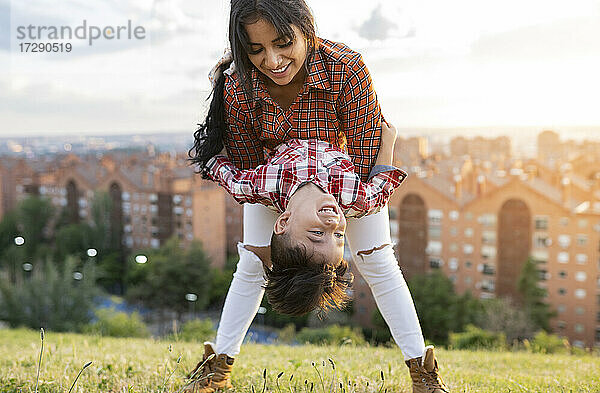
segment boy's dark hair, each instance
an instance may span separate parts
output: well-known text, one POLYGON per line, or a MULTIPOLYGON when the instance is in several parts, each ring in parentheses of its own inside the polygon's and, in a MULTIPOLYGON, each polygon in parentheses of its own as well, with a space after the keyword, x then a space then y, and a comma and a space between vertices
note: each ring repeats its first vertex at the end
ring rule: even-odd
POLYGON ((297 316, 305 314, 315 309, 322 313, 330 309, 342 309, 350 299, 346 290, 351 286, 353 279, 352 273, 346 274, 348 263, 343 259, 335 266, 322 255, 318 253, 309 253, 303 245, 293 244, 288 234, 277 235, 273 233, 271 240, 271 256, 272 268, 264 270, 267 281, 265 289, 269 303, 275 311, 284 314, 297 316))
MULTIPOLYGON (((250 84, 253 66, 248 58, 248 38, 244 25, 253 23, 262 18, 271 23, 280 35, 294 39, 305 39, 307 46, 307 55, 304 65, 305 69, 313 56, 317 45, 316 32, 313 15, 304 0, 232 0, 231 5, 229 25, 229 41, 237 74, 244 89, 252 97, 252 88, 250 84), (296 37, 290 25, 296 26, 301 32, 304 37, 296 37)), ((220 153, 224 147, 223 140, 227 129, 224 114, 224 92, 225 76, 223 72, 230 66, 230 62, 221 65, 212 93, 212 97, 208 113, 204 122, 200 124, 194 135, 194 144, 188 153, 191 164, 195 164, 198 171, 206 178, 206 163, 214 156, 220 153)))

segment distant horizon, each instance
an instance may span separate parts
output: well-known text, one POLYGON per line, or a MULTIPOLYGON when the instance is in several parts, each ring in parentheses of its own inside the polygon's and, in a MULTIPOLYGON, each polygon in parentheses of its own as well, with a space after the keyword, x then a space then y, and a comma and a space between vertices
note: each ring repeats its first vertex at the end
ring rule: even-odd
MULTIPOLYGON (((397 126, 399 137, 403 137, 402 132, 410 132, 405 137, 423 136, 430 132, 441 131, 447 136, 451 136, 453 132, 468 132, 464 136, 469 138, 478 136, 491 137, 505 136, 513 138, 531 137, 526 135, 512 135, 513 132, 526 130, 537 134, 549 130, 555 132, 560 135, 561 139, 569 140, 600 139, 600 124, 598 125, 495 125, 453 126, 397 126), (482 131, 492 132, 492 134, 480 135, 482 131)), ((118 130, 101 132, 91 131, 80 131, 76 132, 70 131, 61 132, 47 131, 16 132, 12 134, 5 131, 0 131, 0 139, 42 137, 46 138, 75 137, 85 138, 90 137, 112 136, 159 135, 169 134, 178 135, 193 134, 194 130, 173 130, 118 130)))

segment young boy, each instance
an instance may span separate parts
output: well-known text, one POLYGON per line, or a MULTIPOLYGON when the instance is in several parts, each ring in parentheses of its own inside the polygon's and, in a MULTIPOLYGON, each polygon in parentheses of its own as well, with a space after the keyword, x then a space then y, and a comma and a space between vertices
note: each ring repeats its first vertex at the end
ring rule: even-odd
POLYGON ((375 213, 386 204, 394 190, 407 176, 405 172, 392 166, 393 150, 397 131, 383 123, 380 150, 375 164, 366 183, 361 181, 347 155, 329 143, 317 140, 291 140, 279 146, 266 164, 251 170, 238 170, 225 156, 215 156, 207 164, 206 174, 223 187, 240 203, 261 203, 281 213, 275 223, 271 240, 270 262, 266 263, 265 272, 267 283, 265 291, 274 310, 287 315, 302 315, 315 309, 341 308, 348 299, 346 291, 352 280, 346 277, 347 263, 343 259, 346 216, 356 218, 375 213))

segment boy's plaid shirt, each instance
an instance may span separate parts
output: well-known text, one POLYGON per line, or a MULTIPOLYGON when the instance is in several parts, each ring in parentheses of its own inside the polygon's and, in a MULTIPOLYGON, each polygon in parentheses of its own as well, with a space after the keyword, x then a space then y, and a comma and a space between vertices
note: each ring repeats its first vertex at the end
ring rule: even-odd
POLYGON ((378 165, 374 167, 368 182, 364 184, 356 173, 348 155, 329 143, 317 140, 300 140, 294 139, 278 147, 268 163, 251 170, 239 170, 225 156, 216 156, 209 160, 206 167, 209 177, 220 184, 240 203, 259 203, 270 207, 279 212, 283 212, 286 208, 290 198, 301 185, 307 182, 312 182, 323 190, 333 195, 347 217, 359 217, 379 211, 381 207, 385 206, 393 192, 407 176, 405 172, 395 167, 378 165))
POLYGON ((318 47, 308 65, 308 72, 305 82, 293 104, 285 111, 271 98, 257 70, 252 66, 252 95, 242 88, 237 72, 227 73, 224 92, 225 114, 228 130, 225 136, 225 146, 232 163, 240 169, 250 169, 265 163, 265 157, 277 146, 290 139, 318 139, 329 142, 347 151, 359 175, 366 180, 378 154, 381 129, 381 112, 369 73, 360 54, 351 50, 345 45, 318 38, 318 47))

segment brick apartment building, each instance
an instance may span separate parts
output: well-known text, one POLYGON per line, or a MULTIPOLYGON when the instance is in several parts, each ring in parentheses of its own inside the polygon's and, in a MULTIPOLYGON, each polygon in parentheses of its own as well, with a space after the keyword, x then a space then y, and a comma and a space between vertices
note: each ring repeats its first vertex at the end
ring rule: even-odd
POLYGON ((228 203, 226 194, 212 182, 203 180, 195 174, 185 161, 185 157, 130 155, 108 155, 97 159, 93 157, 81 157, 72 154, 47 161, 26 161, 22 159, 3 159, 0 165, 0 215, 14 208, 18 202, 28 195, 46 196, 58 210, 66 209, 71 222, 86 221, 91 215, 91 202, 96 191, 104 191, 109 194, 114 206, 112 224, 121 229, 122 244, 131 250, 147 248, 157 248, 172 236, 177 236, 184 246, 196 239, 201 241, 214 266, 223 266, 226 258, 228 239, 240 239, 242 229, 234 223, 226 224, 226 217, 239 215, 239 205, 228 203))
MULTIPOLYGON (((481 298, 517 296, 516 282, 523 265, 529 256, 540 262, 542 285, 548 292, 547 302, 559 313, 550 323, 554 331, 569 338, 574 345, 591 347, 600 344, 600 158, 586 153, 569 162, 556 161, 556 168, 547 167, 536 160, 516 160, 499 153, 494 160, 472 159, 467 148, 459 158, 413 161, 407 156, 400 156, 398 164, 410 170, 410 176, 394 194, 389 204, 392 236, 401 268, 406 277, 439 269, 452 280, 458 293, 469 291, 481 298)), ((358 278, 355 285, 356 321, 369 325, 375 304, 363 279, 358 278)))

